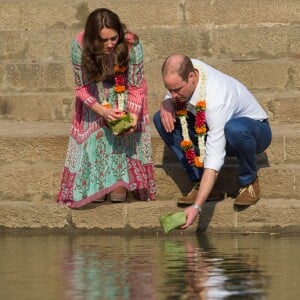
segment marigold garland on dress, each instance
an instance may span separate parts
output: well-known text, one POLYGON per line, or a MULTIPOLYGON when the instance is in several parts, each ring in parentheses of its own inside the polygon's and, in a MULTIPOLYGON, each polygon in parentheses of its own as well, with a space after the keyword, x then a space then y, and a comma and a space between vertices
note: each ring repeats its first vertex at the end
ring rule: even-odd
POLYGON ((118 66, 120 65, 115 65, 114 69, 115 75, 115 83, 114 90, 117 94, 118 108, 122 111, 124 111, 125 99, 125 90, 126 92, 125 77, 126 67, 118 66))
MULTIPOLYGON (((117 95, 117 101, 118 109, 122 110, 123 112, 125 107, 126 93, 126 85, 125 74, 127 69, 128 68, 117 65, 115 65, 114 68, 114 79, 115 83, 114 87, 114 91, 117 95)), ((107 108, 109 108, 112 106, 106 101, 103 101, 101 105, 107 108)))

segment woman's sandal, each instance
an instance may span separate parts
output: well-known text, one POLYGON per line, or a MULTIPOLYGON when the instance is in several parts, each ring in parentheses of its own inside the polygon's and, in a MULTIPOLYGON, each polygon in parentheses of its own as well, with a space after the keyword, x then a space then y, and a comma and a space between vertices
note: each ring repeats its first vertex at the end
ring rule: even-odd
POLYGON ((109 195, 109 198, 111 202, 123 202, 127 200, 127 192, 125 188, 123 187, 118 187, 112 191, 109 195))

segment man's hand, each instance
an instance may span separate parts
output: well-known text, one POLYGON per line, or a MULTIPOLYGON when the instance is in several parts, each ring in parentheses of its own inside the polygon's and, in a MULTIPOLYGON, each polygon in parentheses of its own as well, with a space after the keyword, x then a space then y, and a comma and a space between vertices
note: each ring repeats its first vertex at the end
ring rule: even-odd
MULTIPOLYGON (((201 179, 198 193, 196 198, 195 201, 196 206, 202 207, 209 196, 209 195, 212 190, 218 176, 219 172, 213 169, 205 168, 204 169, 203 174, 201 179)), ((198 209, 192 206, 190 206, 185 210, 186 216, 186 224, 185 224, 179 228, 184 229, 185 229, 192 225, 195 220, 196 219, 199 212, 198 209)))
POLYGON ((160 106, 160 113, 161 121, 166 132, 172 132, 174 129, 174 124, 176 121, 175 108, 173 102, 171 98, 170 98, 163 101, 160 106))
POLYGON ((199 213, 197 209, 198 208, 195 208, 191 206, 189 206, 189 207, 185 209, 186 217, 186 223, 182 226, 179 228, 184 229, 185 229, 189 227, 189 226, 193 224, 193 223, 197 217, 199 213))

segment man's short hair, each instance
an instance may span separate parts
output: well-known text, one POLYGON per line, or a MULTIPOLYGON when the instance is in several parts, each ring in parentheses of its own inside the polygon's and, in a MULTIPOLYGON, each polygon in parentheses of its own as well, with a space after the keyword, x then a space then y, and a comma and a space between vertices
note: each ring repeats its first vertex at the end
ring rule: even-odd
POLYGON ((163 76, 170 74, 178 74, 182 79, 183 80, 187 82, 188 81, 188 77, 190 73, 195 71, 194 67, 191 60, 188 56, 184 55, 171 55, 165 60, 162 66, 162 72, 163 76))

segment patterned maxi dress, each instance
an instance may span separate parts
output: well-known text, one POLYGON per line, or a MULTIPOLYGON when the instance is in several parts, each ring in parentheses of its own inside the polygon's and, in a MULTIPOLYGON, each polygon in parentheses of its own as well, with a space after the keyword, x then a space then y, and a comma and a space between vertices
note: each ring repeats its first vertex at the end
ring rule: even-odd
POLYGON ((88 80, 82 65, 82 45, 83 31, 76 36, 71 45, 71 57, 75 74, 76 92, 76 99, 75 108, 64 169, 61 182, 61 187, 56 201, 73 208, 80 207, 110 192, 116 187, 121 186, 134 193, 137 199, 144 200, 155 200, 155 188, 150 129, 147 102, 147 87, 144 77, 143 54, 142 46, 132 33, 126 33, 126 40, 129 50, 129 64, 126 76, 126 86, 127 100, 125 104, 125 110, 139 115, 136 132, 127 135, 115 136, 107 125, 104 119, 94 112, 90 107, 97 102, 101 103, 107 101, 113 107, 117 107, 117 95, 114 90, 114 80, 105 80, 99 83, 88 80))

